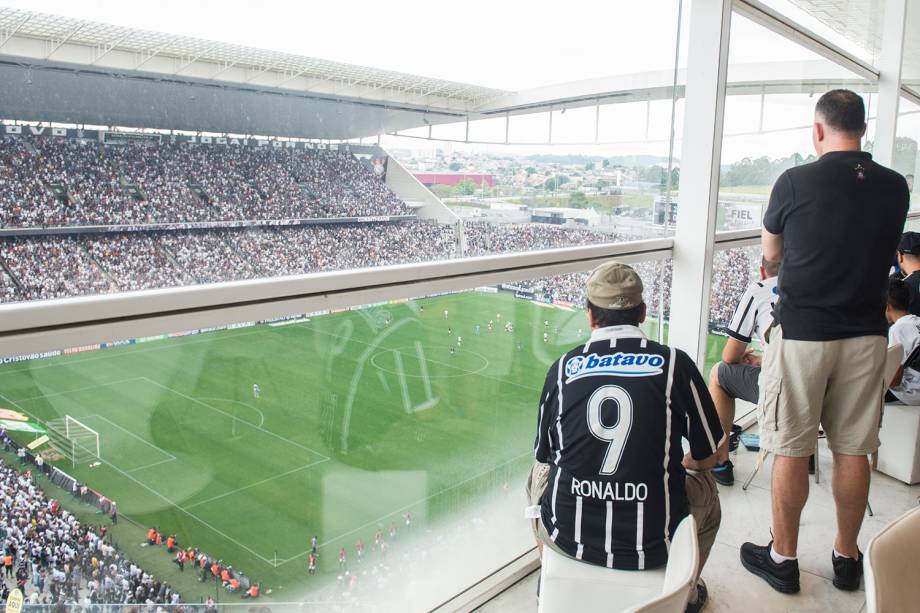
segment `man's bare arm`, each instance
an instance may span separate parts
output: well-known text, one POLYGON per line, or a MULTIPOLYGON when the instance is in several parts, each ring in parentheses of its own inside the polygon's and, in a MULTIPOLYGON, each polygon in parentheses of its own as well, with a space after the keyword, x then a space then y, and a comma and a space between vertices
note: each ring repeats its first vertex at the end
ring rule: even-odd
POLYGON ((762 245, 763 257, 770 262, 781 262, 783 255, 783 238, 782 234, 773 234, 763 227, 762 232, 762 245))
POLYGON ((747 353, 748 345, 735 338, 729 337, 723 349, 721 361, 727 364, 738 364, 742 362, 746 353, 747 353))

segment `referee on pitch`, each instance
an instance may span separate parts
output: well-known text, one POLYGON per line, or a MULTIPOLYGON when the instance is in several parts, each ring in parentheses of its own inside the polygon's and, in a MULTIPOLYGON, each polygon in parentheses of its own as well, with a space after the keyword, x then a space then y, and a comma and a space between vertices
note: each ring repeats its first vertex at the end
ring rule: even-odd
MULTIPOLYGON (((615 569, 644 570, 666 564, 670 541, 679 522, 692 512, 697 522, 701 569, 714 542, 722 516, 716 486, 708 470, 715 464, 717 451, 728 443, 704 380, 691 359, 684 352, 648 340, 638 327, 646 316, 642 281, 632 267, 609 261, 593 271, 587 283, 588 317, 592 333, 590 339, 562 356, 550 367, 541 396, 535 448, 535 464, 529 481, 530 511, 538 541, 571 558, 615 569), (689 452, 685 456, 682 440, 689 439, 689 452)), ((706 587, 700 580, 691 595, 688 611, 699 611, 707 600, 706 587)))

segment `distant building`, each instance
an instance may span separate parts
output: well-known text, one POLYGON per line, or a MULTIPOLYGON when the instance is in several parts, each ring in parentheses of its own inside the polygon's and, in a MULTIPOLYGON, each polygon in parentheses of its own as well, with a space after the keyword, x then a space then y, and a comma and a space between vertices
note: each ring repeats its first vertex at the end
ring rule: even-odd
POLYGON ((436 173, 414 173, 414 175, 421 183, 427 187, 435 185, 455 186, 462 181, 467 179, 470 180, 479 187, 487 186, 491 188, 496 184, 494 175, 490 174, 474 173, 469 173, 440 172, 436 173))

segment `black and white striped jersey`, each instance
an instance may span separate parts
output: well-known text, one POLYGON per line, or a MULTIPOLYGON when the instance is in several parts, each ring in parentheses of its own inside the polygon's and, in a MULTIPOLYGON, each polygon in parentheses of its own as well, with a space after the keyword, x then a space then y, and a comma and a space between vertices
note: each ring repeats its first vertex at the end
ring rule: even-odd
POLYGON ((765 332, 773 322, 773 310, 778 298, 777 277, 771 277, 764 280, 751 284, 743 294, 726 330, 728 335, 744 343, 750 343, 753 338, 757 338, 763 345, 765 332))
POLYGON ((635 326, 615 326, 595 330, 587 343, 568 352, 551 366, 542 392, 535 448, 535 460, 550 464, 549 482, 540 502, 541 519, 552 541, 571 557, 607 567, 632 570, 658 567, 667 561, 670 540, 679 522, 688 514, 682 441, 686 437, 692 457, 701 461, 715 452, 724 435, 706 384, 692 360, 683 352, 648 340, 635 326))

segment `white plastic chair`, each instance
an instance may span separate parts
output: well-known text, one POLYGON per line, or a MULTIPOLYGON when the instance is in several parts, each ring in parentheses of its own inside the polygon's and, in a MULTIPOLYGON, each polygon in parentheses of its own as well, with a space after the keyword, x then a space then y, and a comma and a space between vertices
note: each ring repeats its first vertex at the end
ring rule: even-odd
POLYGON ((865 587, 867 604, 866 613, 883 613, 909 611, 915 611, 920 601, 920 583, 914 561, 920 548, 920 506, 902 515, 880 531, 869 543, 864 556, 865 587))
POLYGON ((679 525, 674 534, 666 567, 652 570, 636 571, 611 569, 578 561, 557 553, 548 547, 543 547, 543 555, 538 613, 561 613, 601 611, 608 613, 684 613, 691 590, 695 585, 699 554, 695 519, 688 515, 679 525))

